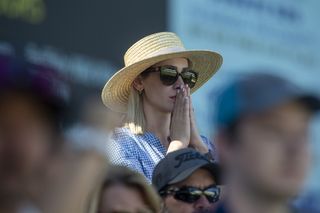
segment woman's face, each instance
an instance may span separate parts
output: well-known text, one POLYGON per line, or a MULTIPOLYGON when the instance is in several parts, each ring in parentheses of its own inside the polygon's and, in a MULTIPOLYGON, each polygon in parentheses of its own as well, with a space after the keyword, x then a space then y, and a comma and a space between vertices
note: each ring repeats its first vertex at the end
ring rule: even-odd
MULTIPOLYGON (((151 106, 159 111, 167 113, 171 113, 173 109, 176 95, 178 88, 185 84, 184 83, 180 75, 178 79, 173 85, 168 86, 163 84, 160 79, 160 72, 150 72, 147 77, 141 79, 141 83, 143 87, 143 97, 144 103, 151 106)), ((188 60, 184 58, 175 58, 166 60, 156 64, 152 67, 160 67, 166 65, 176 66, 178 68, 178 72, 181 72, 183 69, 188 67, 188 60)))

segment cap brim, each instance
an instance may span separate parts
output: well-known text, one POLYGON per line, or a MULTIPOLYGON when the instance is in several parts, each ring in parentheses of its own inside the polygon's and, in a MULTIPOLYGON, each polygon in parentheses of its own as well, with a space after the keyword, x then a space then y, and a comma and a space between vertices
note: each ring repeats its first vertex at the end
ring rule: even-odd
POLYGON ((131 85, 135 78, 146 69, 151 66, 164 60, 175 58, 188 58, 191 62, 191 68, 195 70, 199 73, 198 80, 195 86, 191 90, 192 93, 196 91, 199 88, 206 82, 218 71, 222 64, 223 59, 221 55, 215 52, 203 50, 192 50, 188 51, 175 52, 156 56, 148 58, 123 68, 113 75, 108 81, 103 88, 101 96, 104 104, 111 109, 115 111, 123 113, 127 111, 127 104, 131 85))
POLYGON ((168 185, 177 183, 182 181, 186 179, 196 171, 197 169, 202 168, 206 169, 211 173, 214 178, 216 184, 218 185, 222 184, 221 175, 221 168, 218 164, 214 163, 202 163, 204 164, 200 164, 186 170, 185 170, 168 182, 168 185))
POLYGON ((252 105, 251 106, 252 108, 245 113, 260 113, 273 107, 279 106, 279 105, 291 102, 297 102, 303 104, 310 112, 315 113, 320 110, 320 98, 315 95, 308 93, 298 93, 294 92, 290 94, 285 94, 277 96, 277 98, 267 101, 263 104, 262 105, 261 103, 259 107, 252 105))

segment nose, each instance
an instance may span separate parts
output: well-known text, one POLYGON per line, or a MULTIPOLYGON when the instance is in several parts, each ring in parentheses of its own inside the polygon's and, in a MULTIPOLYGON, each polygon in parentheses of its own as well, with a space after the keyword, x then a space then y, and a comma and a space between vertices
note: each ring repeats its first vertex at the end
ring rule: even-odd
POLYGON ((177 89, 175 90, 180 89, 181 89, 181 88, 184 84, 183 80, 181 76, 179 76, 177 80, 174 84, 174 89, 177 89))
POLYGON ((202 195, 194 204, 194 208, 197 209, 205 209, 210 207, 210 204, 206 197, 202 195))

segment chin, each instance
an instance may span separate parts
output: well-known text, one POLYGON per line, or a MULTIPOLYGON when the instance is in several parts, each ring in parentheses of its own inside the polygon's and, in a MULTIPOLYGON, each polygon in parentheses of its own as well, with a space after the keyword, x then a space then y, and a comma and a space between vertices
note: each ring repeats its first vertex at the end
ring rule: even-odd
POLYGON ((162 107, 162 110, 167 113, 172 113, 174 108, 174 104, 172 103, 168 103, 167 105, 162 107))

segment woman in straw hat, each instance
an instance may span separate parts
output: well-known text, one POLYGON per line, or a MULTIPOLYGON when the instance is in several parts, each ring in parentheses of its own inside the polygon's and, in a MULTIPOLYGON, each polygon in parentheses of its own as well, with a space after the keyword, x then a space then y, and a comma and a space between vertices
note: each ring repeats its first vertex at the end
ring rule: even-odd
POLYGON ((222 64, 222 58, 218 53, 202 50, 186 50, 181 41, 174 33, 166 32, 161 32, 144 37, 129 48, 124 57, 125 67, 113 75, 106 84, 102 92, 102 99, 105 105, 115 111, 125 113, 126 117, 124 127, 116 129, 114 135, 114 140, 109 143, 110 160, 114 163, 129 167, 145 175, 147 179, 151 182, 151 175, 156 164, 169 152, 186 147, 192 147, 201 152, 212 156, 214 149, 213 144, 207 139, 199 134, 196 126, 190 94, 199 88, 215 74, 222 64))

